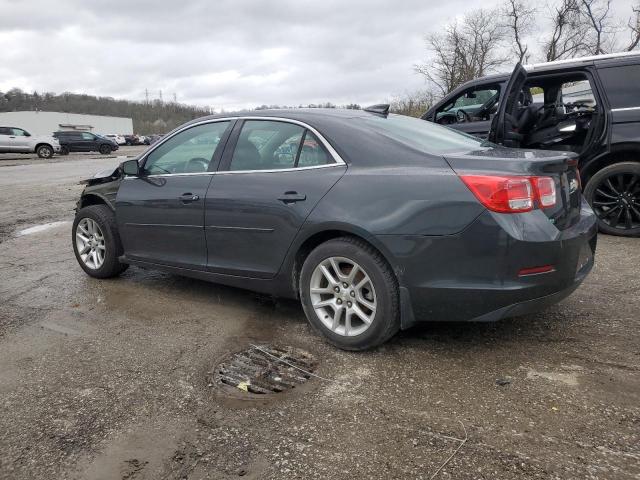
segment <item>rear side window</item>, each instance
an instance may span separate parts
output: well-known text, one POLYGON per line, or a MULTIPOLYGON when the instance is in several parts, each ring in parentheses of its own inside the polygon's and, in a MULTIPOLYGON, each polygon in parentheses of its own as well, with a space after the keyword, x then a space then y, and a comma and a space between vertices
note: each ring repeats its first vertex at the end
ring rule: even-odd
POLYGON ((612 109, 621 108, 640 107, 640 65, 627 65, 623 66, 603 68, 598 70, 598 74, 604 86, 605 93, 612 109))
POLYGON ((244 122, 233 154, 230 167, 230 171, 263 170, 294 168, 298 151, 305 129, 298 125, 285 122, 273 121, 249 120, 244 122))
POLYGON ((374 132, 423 152, 436 155, 458 152, 468 152, 484 147, 491 147, 491 143, 461 132, 426 121, 406 116, 390 114, 386 117, 370 115, 363 119, 374 132))

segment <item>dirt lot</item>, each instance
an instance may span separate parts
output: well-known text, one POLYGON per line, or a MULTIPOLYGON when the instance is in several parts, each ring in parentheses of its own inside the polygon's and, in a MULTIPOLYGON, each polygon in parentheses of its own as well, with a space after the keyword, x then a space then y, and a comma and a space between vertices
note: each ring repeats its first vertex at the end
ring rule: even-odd
MULTIPOLYGON (((550 479, 631 479, 640 477, 640 240, 600 236, 595 270, 575 295, 543 313, 493 324, 430 324, 404 332, 378 351, 348 354, 328 346, 309 329, 298 303, 270 300, 248 292, 131 267, 119 280, 97 281, 87 277, 76 264, 70 245, 71 210, 80 190, 77 180, 118 162, 116 158, 76 155, 51 161, 0 159, 0 479, 114 478, 119 479, 335 478, 550 479), (320 359, 317 373, 327 380, 315 378, 299 389, 254 400, 240 400, 211 385, 209 373, 225 353, 272 342, 304 348, 320 359), (40 230, 23 230, 50 222, 61 222, 40 230), (454 453, 449 463, 438 472, 438 468, 454 453)), ((135 152, 123 148, 118 155, 135 152)))

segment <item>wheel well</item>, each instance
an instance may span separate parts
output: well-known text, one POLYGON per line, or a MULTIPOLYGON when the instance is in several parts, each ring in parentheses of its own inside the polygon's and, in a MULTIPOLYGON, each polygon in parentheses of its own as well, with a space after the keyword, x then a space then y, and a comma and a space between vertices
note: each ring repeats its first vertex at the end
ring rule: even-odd
POLYGON ((582 177, 583 187, 587 184, 591 177, 604 168, 617 163, 633 161, 636 162, 640 162, 640 151, 629 150, 627 151, 622 151, 612 152, 602 157, 595 161, 591 162, 580 172, 582 177))
POLYGON ((109 206, 105 200, 99 196, 98 195, 88 194, 89 195, 84 195, 81 199, 80 208, 83 208, 92 205, 99 205, 103 204, 109 206))
POLYGON ((37 144, 36 144, 35 148, 36 152, 37 150, 40 146, 47 146, 51 148, 53 147, 48 143, 46 142, 41 142, 37 144))
MULTIPOLYGON (((300 273, 305 260, 310 253, 319 245, 333 239, 343 237, 351 237, 356 238, 366 243, 377 252, 378 252, 385 261, 390 264, 384 253, 372 243, 362 236, 341 230, 327 230, 315 234, 306 239, 298 249, 295 255, 292 276, 292 284, 293 290, 298 297, 298 286, 300 273)), ((395 276, 395 271, 391 265, 390 266, 395 276)))

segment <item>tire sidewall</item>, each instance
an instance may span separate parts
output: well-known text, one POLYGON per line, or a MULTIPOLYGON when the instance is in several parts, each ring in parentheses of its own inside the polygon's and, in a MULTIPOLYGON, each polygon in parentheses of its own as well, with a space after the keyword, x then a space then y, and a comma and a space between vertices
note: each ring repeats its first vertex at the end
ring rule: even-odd
POLYGON ((104 155, 107 155, 111 153, 112 149, 107 145, 101 145, 99 148, 99 152, 104 155))
POLYGON ((374 346, 385 340, 388 329, 388 322, 393 321, 393 316, 397 314, 391 310, 393 303, 391 297, 393 289, 389 286, 382 271, 372 256, 367 252, 350 242, 335 240, 321 245, 311 252, 304 262, 299 279, 299 293, 304 312, 312 326, 332 344, 344 349, 359 350, 374 346), (357 263, 366 271, 372 281, 376 296, 377 304, 376 314, 370 327, 364 332, 357 336, 349 337, 336 334, 327 328, 318 317, 312 305, 309 292, 311 277, 318 264, 330 257, 344 257, 357 263))
POLYGON ((119 264, 118 259, 118 245, 111 227, 105 220, 104 215, 112 214, 111 210, 107 207, 102 205, 96 205, 83 208, 77 213, 72 226, 72 245, 75 256, 80 266, 88 275, 98 278, 105 278, 113 276, 113 273, 119 264), (106 249, 104 262, 100 268, 96 269, 89 268, 82 260, 77 249, 76 238, 76 231, 78 223, 85 218, 89 218, 95 221, 99 226, 104 236, 106 249))
POLYGON ((47 145, 40 145, 36 150, 38 157, 43 158, 49 158, 53 157, 54 152, 52 147, 47 145), (43 154, 43 150, 44 151, 48 152, 45 154, 43 154))
MULTIPOLYGON (((608 166, 599 171, 591 177, 584 191, 584 195, 590 206, 592 203, 595 191, 604 179, 616 173, 627 172, 636 174, 640 176, 640 163, 632 162, 625 162, 608 166)), ((600 232, 612 235, 633 237, 640 236, 640 228, 628 230, 617 229, 608 225, 598 217, 596 213, 599 228, 600 232)))

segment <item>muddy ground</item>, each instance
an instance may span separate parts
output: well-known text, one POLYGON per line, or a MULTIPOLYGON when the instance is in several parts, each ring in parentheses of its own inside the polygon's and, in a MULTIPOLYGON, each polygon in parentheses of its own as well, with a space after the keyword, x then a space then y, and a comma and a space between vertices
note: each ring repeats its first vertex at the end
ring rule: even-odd
POLYGON ((233 478, 276 479, 434 478, 445 479, 638 479, 640 474, 640 240, 600 236, 595 268, 579 291, 546 312, 492 324, 429 324, 402 333, 383 347, 367 353, 345 353, 327 345, 310 329, 297 302, 269 300, 253 293, 131 267, 121 278, 107 281, 91 280, 77 265, 70 246, 72 209, 80 188, 76 181, 119 160, 83 154, 48 161, 0 158, 0 479, 229 479, 233 478), (327 380, 315 378, 293 392, 246 400, 211 385, 209 374, 225 353, 272 342, 306 349, 320 359, 317 373, 327 380), (61 222, 40 230, 24 230, 50 222, 61 222), (437 470, 454 453, 449 463, 437 470))

